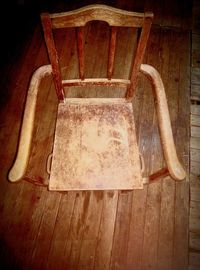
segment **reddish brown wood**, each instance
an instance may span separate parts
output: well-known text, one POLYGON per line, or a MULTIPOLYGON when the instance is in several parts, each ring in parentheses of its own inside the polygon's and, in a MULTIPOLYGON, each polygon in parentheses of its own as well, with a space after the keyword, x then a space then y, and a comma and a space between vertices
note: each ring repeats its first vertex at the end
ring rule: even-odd
POLYGON ((129 80, 121 79, 110 79, 110 80, 106 78, 87 78, 83 80, 79 79, 63 80, 62 81, 63 86, 88 86, 86 85, 95 86, 110 86, 114 87, 118 86, 121 87, 125 87, 130 84, 130 82, 129 80))
POLYGON ((50 61, 52 66, 52 70, 53 78, 55 86, 58 99, 62 101, 63 99, 64 101, 64 90, 62 84, 61 75, 59 65, 58 57, 54 41, 53 36, 52 30, 51 21, 49 14, 45 13, 43 13, 42 15, 41 13, 41 18, 44 34, 45 39, 48 52, 50 61))
POLYGON ((81 27, 77 28, 77 48, 78 52, 79 68, 79 75, 82 81, 83 79, 84 81, 85 76, 84 71, 85 67, 84 69, 85 64, 84 57, 84 27, 81 27))
POLYGON ((153 18, 153 14, 151 13, 145 13, 144 24, 143 22, 142 30, 138 45, 134 62, 131 74, 131 79, 130 77, 131 82, 126 94, 127 99, 132 99, 133 97, 134 92, 136 88, 138 76, 140 68, 140 66, 142 63, 145 52, 148 39, 150 32, 151 27, 153 18))
POLYGON ((93 20, 98 20, 107 22, 111 26, 118 26, 137 27, 141 27, 143 23, 144 15, 143 13, 132 12, 119 9, 111 7, 104 5, 95 4, 93 5, 89 5, 73 11, 58 13, 50 14, 52 21, 52 27, 55 28, 76 27, 85 26, 86 23, 93 20))
POLYGON ((128 103, 126 99, 108 98, 102 99, 96 98, 67 98, 65 104, 59 104, 58 111, 53 154, 51 171, 49 185, 49 190, 106 190, 143 188, 143 183, 140 168, 139 154, 134 126, 133 110, 132 103, 128 103), (113 120, 113 125, 110 124, 113 120))
POLYGON ((113 74, 114 62, 116 47, 116 42, 117 32, 117 28, 115 27, 111 27, 111 32, 110 41, 109 50, 108 67, 108 79, 112 79, 111 78, 113 74))
MULTIPOLYGON (((44 188, 32 185, 23 181, 17 185, 8 184, 6 180, 7 169, 11 163, 14 155, 22 108, 18 106, 22 102, 32 70, 43 64, 48 63, 42 48, 38 44, 38 35, 31 44, 32 48, 28 54, 28 58, 23 55, 22 59, 12 67, 12 77, 9 72, 6 76, 12 80, 12 86, 7 87, 9 94, 8 104, 4 102, 2 108, 3 124, 1 131, 1 143, 5 145, 1 151, 1 208, 0 215, 3 243, 0 251, 2 258, 8 261, 11 269, 18 267, 24 269, 30 268, 32 253, 37 253, 34 268, 39 269, 44 258, 43 253, 48 259, 49 264, 43 265, 43 269, 72 269, 67 266, 60 267, 61 262, 69 263, 69 257, 80 270, 82 266, 83 250, 90 251, 85 255, 90 258, 90 263, 94 260, 94 268, 87 264, 82 269, 109 269, 111 258, 114 250, 117 259, 117 247, 124 247, 127 240, 127 233, 123 234, 125 226, 123 222, 123 218, 116 222, 116 212, 122 215, 131 208, 131 222, 128 228, 128 255, 129 265, 120 265, 116 263, 115 268, 122 269, 146 269, 141 263, 143 257, 146 268, 161 270, 178 269, 186 269, 187 251, 187 241, 186 222, 188 218, 186 209, 189 205, 187 201, 188 194, 179 191, 184 182, 179 183, 174 187, 175 183, 169 178, 162 182, 160 190, 158 182, 149 186, 145 186, 144 190, 133 190, 133 201, 131 206, 125 203, 118 203, 118 192, 102 192, 103 196, 97 196, 95 205, 91 195, 89 200, 89 206, 85 208, 85 192, 76 192, 77 196, 74 200, 73 192, 64 192, 63 196, 71 196, 61 201, 57 218, 53 218, 53 212, 46 217, 43 213, 51 211, 51 207, 56 208, 59 192, 54 196, 44 188), (119 233, 119 241, 113 240, 115 231, 119 233), (148 264, 151 255, 156 264, 148 264), (96 210, 96 224, 92 213, 96 210), (87 241, 94 241, 92 245, 85 245, 87 241), (68 233, 69 227, 71 236, 69 240, 68 233), (169 245, 167 251, 163 244, 169 245), (48 196, 54 203, 47 201, 48 196), (142 256, 143 250, 148 257, 142 256), (101 213, 101 221, 99 226, 99 217, 101 213), (101 207, 96 204, 103 204, 102 211, 101 207), (43 241, 48 244, 39 245, 43 241), (144 223, 146 232, 144 237, 144 223), (37 46, 37 52, 33 54, 37 46), (51 226, 54 221, 55 227, 51 226), (16 70, 19 76, 16 77, 16 70), (78 202, 79 198, 82 203, 78 202)), ((183 131, 190 127, 184 123, 185 115, 189 110, 184 101, 189 98, 189 94, 186 81, 190 79, 190 76, 185 76, 188 65, 185 61, 190 42, 177 42, 177 37, 188 35, 189 33, 164 28, 162 32, 166 40, 165 44, 157 42, 163 38, 155 38, 151 35, 150 49, 154 45, 153 50, 148 50, 147 62, 159 68, 166 86, 168 99, 170 108, 176 116, 172 119, 176 133, 177 125, 181 127, 177 141, 184 154, 189 154, 185 149, 185 145, 188 140, 182 137, 183 131), (160 57, 156 60, 156 50, 160 45, 163 49, 160 57), (181 81, 181 85, 177 89, 175 79, 181 81), (178 92, 176 97, 172 99, 174 91, 178 92), (172 44, 181 45, 181 50, 172 44), (174 51, 168 58, 168 51, 172 52, 174 47, 174 51), (179 73, 178 65, 184 69, 179 73), (182 111, 177 109, 178 103, 182 111), (181 115, 177 121, 177 114, 181 115), (176 73, 171 71, 177 69, 176 73), (174 57, 174 62, 170 60, 174 57), (184 92, 179 93, 180 89, 184 92)), ((138 139, 141 145, 149 148, 141 149, 144 154, 150 156, 147 169, 157 166, 157 162, 163 161, 162 156, 154 156, 147 152, 152 146, 148 136, 155 127, 150 120, 149 111, 153 110, 150 85, 142 75, 141 91, 134 97, 134 115, 136 122, 140 123, 138 139), (146 139, 141 139, 144 133, 146 139)), ((31 161, 28 175, 34 175, 34 167, 42 171, 41 157, 37 152, 45 152, 51 142, 47 139, 50 134, 42 132, 41 117, 46 121, 45 129, 53 128, 52 121, 53 113, 46 112, 44 106, 51 107, 56 102, 53 95, 49 100, 50 89, 51 80, 49 77, 47 81, 40 89, 47 94, 38 99, 39 116, 35 126, 39 120, 41 129, 37 130, 36 142, 34 142, 35 151, 31 153, 35 159, 31 161)), ((65 60, 70 61, 70 56, 74 51, 70 47, 70 51, 61 54, 65 60)), ((155 154, 160 144, 154 140, 155 154)), ((89 60, 98 61, 98 56, 93 60, 91 55, 89 60)), ((154 28, 155 34, 159 36, 159 31, 154 28)), ((122 67, 118 64, 116 71, 122 67)), ((74 76, 73 69, 69 75, 74 76)), ((72 36, 66 38, 72 41, 72 36)), ((63 38, 58 41, 63 44, 63 38)), ((103 67, 100 62, 99 68, 103 67)))
MULTIPOLYGON (((77 46, 79 62, 79 70, 80 78, 82 81, 85 79, 84 68, 84 41, 83 37, 84 33, 84 29, 83 27, 88 21, 95 20, 102 20, 108 22, 108 24, 112 26, 109 49, 108 68, 107 74, 109 80, 111 79, 113 72, 115 54, 116 46, 116 39, 117 31, 116 26, 121 26, 142 27, 142 30, 131 74, 131 83, 127 91, 126 96, 128 99, 132 99, 134 91, 136 87, 138 74, 143 58, 145 51, 148 38, 153 18, 153 14, 149 12, 144 14, 123 11, 104 6, 98 5, 92 5, 82 9, 71 12, 62 13, 58 14, 42 14, 41 17, 50 60, 52 65, 54 80, 57 93, 59 100, 64 100, 64 93, 59 66, 57 54, 53 38, 52 27, 54 28, 69 27, 78 26, 77 33, 77 46), (123 19, 125 14, 127 16, 125 21, 121 20, 123 19), (74 19, 78 17, 78 13, 80 16, 77 21, 74 19), (108 16, 109 14, 114 16, 108 16)), ((72 85, 77 85, 73 83, 72 85)))
POLYGON ((154 173, 149 176, 149 182, 159 179, 160 177, 164 177, 169 175, 169 171, 168 168, 163 168, 154 173))

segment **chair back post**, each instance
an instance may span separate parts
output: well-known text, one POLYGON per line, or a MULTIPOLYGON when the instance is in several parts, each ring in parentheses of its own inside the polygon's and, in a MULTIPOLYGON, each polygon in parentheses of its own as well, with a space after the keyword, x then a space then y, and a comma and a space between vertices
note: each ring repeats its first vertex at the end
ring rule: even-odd
POLYGON ((149 36, 152 23, 153 19, 153 13, 149 12, 145 12, 144 16, 144 20, 140 37, 136 52, 135 60, 134 60, 130 78, 130 84, 128 88, 126 93, 126 97, 128 100, 132 100, 136 89, 138 77, 140 69, 140 67, 142 63, 146 49, 147 43, 149 36))
POLYGON ((52 14, 44 13, 41 16, 45 39, 50 61, 52 66, 52 70, 54 82, 58 98, 60 101, 64 101, 64 86, 68 86, 72 85, 77 86, 92 85, 123 86, 127 86, 126 97, 130 101, 132 98, 137 84, 137 80, 142 62, 145 52, 147 42, 149 35, 153 17, 153 14, 149 12, 143 13, 139 13, 128 11, 126 11, 103 5, 91 5, 72 11, 52 14), (85 78, 85 64, 84 41, 84 27, 89 21, 97 20, 107 22, 111 29, 109 47, 107 69, 107 78, 93 78, 95 79, 85 78), (77 48, 79 68, 79 79, 71 80, 62 80, 60 70, 58 57, 54 41, 52 29, 67 28, 69 27, 75 27, 77 35, 77 48), (138 44, 132 69, 130 73, 130 79, 126 80, 122 79, 113 79, 114 64, 117 38, 117 27, 138 27, 142 29, 138 44))
POLYGON ((44 34, 46 44, 50 62, 52 66, 52 71, 54 83, 57 95, 59 101, 64 101, 64 89, 62 84, 62 80, 59 66, 59 62, 54 40, 52 30, 51 19, 48 13, 43 13, 42 15, 41 13, 41 18, 44 34))

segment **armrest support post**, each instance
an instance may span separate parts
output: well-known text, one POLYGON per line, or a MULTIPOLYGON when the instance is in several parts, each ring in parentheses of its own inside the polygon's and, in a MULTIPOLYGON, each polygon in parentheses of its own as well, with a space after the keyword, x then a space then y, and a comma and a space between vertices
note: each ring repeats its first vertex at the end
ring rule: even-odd
POLYGON ((160 131, 161 141, 167 166, 170 174, 173 179, 178 180, 183 180, 186 176, 185 170, 183 168, 178 159, 175 147, 172 131, 169 112, 167 102, 167 100, 163 83, 159 73, 155 68, 151 66, 146 64, 141 64, 140 70, 150 81, 153 87, 155 99, 155 103, 158 120, 159 129, 160 131))
POLYGON ((30 151, 33 132, 35 114, 38 92, 41 79, 46 75, 50 74, 52 71, 51 65, 45 65, 40 67, 35 71, 33 75, 30 83, 26 101, 25 109, 20 135, 18 150, 16 158, 14 164, 11 169, 9 173, 8 178, 11 182, 15 182, 21 179, 24 175, 28 164, 30 151))

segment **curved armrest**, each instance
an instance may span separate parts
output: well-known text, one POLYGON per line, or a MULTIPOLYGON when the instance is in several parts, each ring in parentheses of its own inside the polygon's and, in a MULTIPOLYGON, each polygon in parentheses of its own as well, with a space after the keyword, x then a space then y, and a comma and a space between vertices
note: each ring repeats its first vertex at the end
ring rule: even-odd
POLYGON ((40 67, 34 72, 30 82, 29 88, 27 96, 24 114, 21 130, 18 149, 17 155, 14 164, 11 169, 9 173, 8 178, 11 182, 15 182, 21 179, 25 173, 27 165, 28 165, 29 156, 31 145, 33 131, 35 114, 37 97, 38 93, 39 85, 42 78, 46 75, 51 73, 52 71, 51 65, 45 65, 40 67))
POLYGON ((164 156, 166 161, 169 172, 172 178, 176 180, 183 180, 186 176, 185 170, 183 168, 178 159, 175 147, 172 131, 169 112, 167 102, 164 86, 161 78, 160 75, 156 69, 151 66, 146 64, 142 64, 140 68, 140 70, 151 82, 154 88, 155 96, 156 112, 157 112, 159 128, 160 130, 161 141, 163 148, 164 152, 164 156))

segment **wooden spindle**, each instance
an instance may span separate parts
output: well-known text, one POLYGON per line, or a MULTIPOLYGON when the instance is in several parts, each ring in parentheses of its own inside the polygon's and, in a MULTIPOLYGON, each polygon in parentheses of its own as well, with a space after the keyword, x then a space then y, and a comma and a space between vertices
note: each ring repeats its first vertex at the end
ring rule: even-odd
POLYGON ((84 27, 78 27, 77 30, 77 48, 78 52, 79 68, 79 75, 81 80, 84 80, 85 76, 85 65, 84 61, 85 63, 84 56, 84 27))
POLYGON ((50 62, 52 67, 52 71, 54 83, 58 99, 61 101, 64 101, 64 89, 62 84, 62 80, 60 71, 58 57, 55 45, 52 31, 51 20, 51 19, 49 15, 50 14, 44 13, 41 16, 42 26, 43 24, 44 35, 46 43, 48 53, 50 62))
POLYGON ((131 74, 131 78, 130 79, 131 83, 128 89, 127 88, 126 98, 130 100, 132 99, 137 85, 137 81, 140 69, 140 67, 142 63, 145 52, 148 39, 150 32, 152 22, 153 18, 153 14, 151 13, 145 13, 144 21, 141 34, 140 36, 138 45, 134 62, 131 74))
POLYGON ((114 62, 116 47, 117 28, 115 27, 111 27, 111 31, 110 40, 109 49, 108 66, 108 70, 107 74, 109 81, 112 78, 114 66, 114 62))

